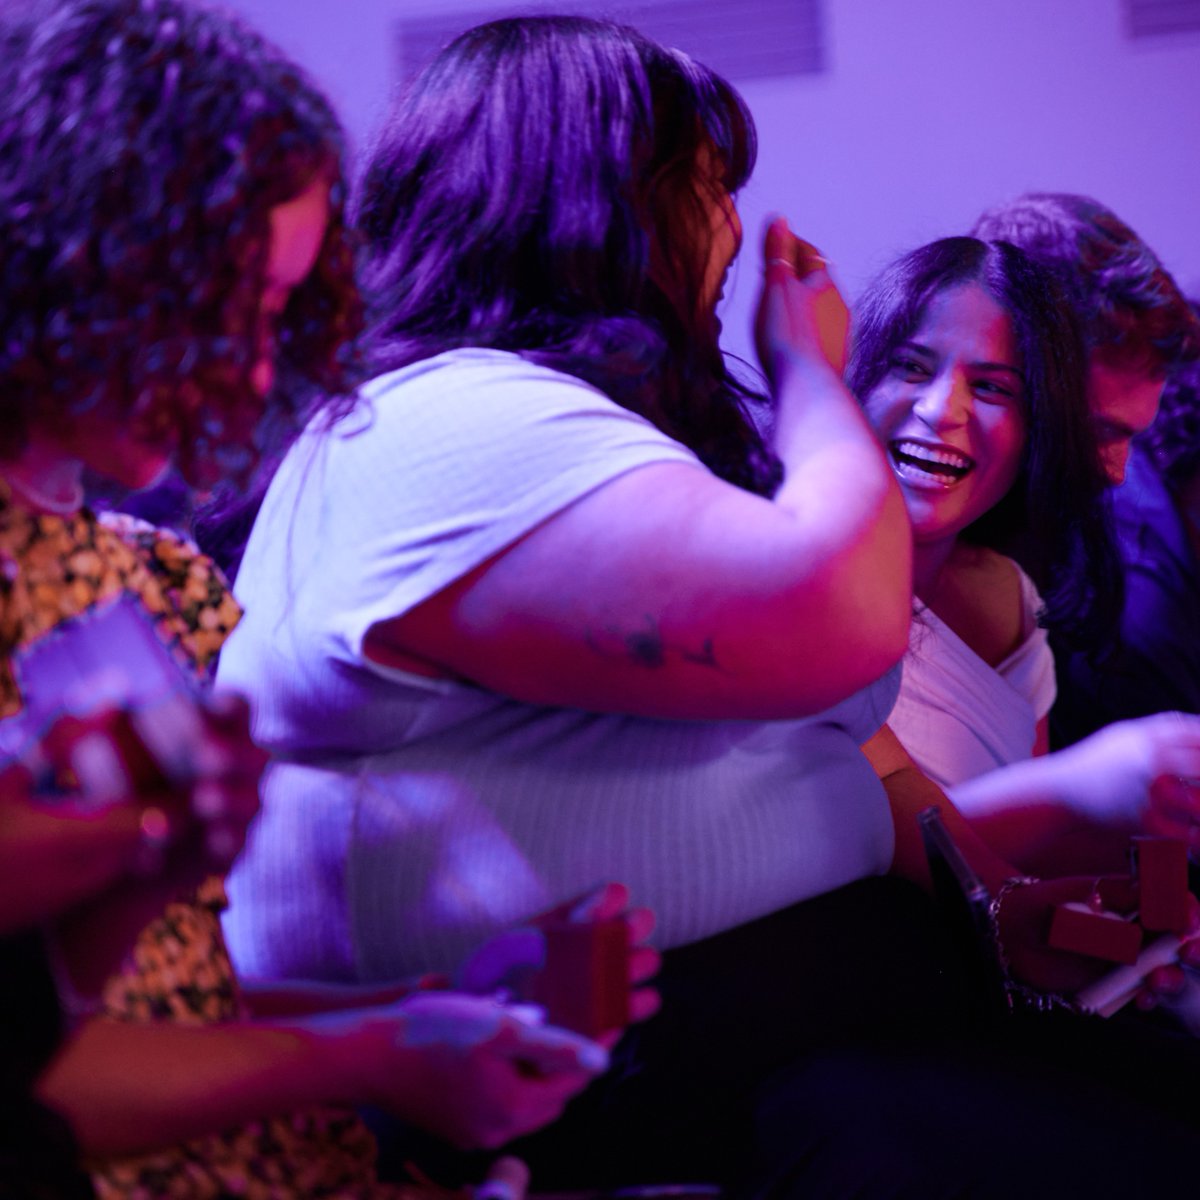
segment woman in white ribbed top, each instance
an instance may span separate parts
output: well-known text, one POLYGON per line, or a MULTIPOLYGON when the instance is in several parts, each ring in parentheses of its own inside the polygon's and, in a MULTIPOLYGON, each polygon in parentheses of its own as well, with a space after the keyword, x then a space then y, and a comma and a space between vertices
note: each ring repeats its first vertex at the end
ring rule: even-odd
POLYGON ((377 978, 453 965, 488 933, 601 879, 618 878, 658 912, 660 945, 689 943, 865 876, 886 873, 893 855, 892 821, 881 784, 856 748, 880 726, 893 700, 907 620, 910 539, 897 486, 862 414, 841 381, 848 314, 818 255, 779 224, 770 232, 761 339, 775 394, 775 439, 768 449, 746 410, 759 399, 729 376, 719 349, 715 309, 742 232, 732 198, 753 162, 751 119, 729 86, 688 60, 605 24, 519 22, 464 39, 391 120, 362 185, 357 219, 368 240, 364 282, 378 309, 366 349, 377 372, 358 411, 330 433, 319 418, 271 482, 235 588, 247 614, 222 654, 221 679, 256 698, 256 735, 280 760, 265 791, 266 812, 233 886, 229 931, 241 964, 253 973, 377 978), (493 179, 495 128, 446 102, 440 81, 457 70, 528 110, 503 189, 493 179), (607 120, 556 122, 597 87, 607 120), (548 54, 591 68, 578 78, 549 69, 548 54), (447 179, 430 180, 428 162, 440 154, 447 179))

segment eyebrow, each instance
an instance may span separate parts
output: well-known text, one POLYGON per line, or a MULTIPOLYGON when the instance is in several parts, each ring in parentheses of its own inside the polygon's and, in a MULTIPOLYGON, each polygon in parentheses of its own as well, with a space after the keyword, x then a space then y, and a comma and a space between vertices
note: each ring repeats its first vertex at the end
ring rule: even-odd
MULTIPOLYGON (((969 363, 970 369, 1009 373, 1016 377, 1020 382, 1024 383, 1024 377, 1022 371, 1011 364, 982 361, 969 363)), ((904 349, 916 352, 931 358, 936 356, 932 349, 916 342, 905 340, 898 344, 896 349, 904 349)))

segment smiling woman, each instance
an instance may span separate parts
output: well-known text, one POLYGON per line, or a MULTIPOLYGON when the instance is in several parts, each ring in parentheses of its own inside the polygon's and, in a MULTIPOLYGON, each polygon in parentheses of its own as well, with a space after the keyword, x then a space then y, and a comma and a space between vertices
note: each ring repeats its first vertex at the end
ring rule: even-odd
POLYGON ((932 243, 900 259, 866 292, 861 305, 850 380, 887 449, 913 525, 915 614, 901 692, 887 724, 927 775, 946 788, 997 851, 1030 870, 1121 869, 1128 834, 1138 828, 1187 835, 1190 806, 1153 788, 1155 776, 1200 770, 1200 726, 1187 721, 1125 723, 1068 754, 1045 757, 1047 715, 1056 691, 1046 626, 1072 631, 1106 610, 1116 574, 1100 501, 1110 468, 1109 446, 1087 406, 1085 352, 1071 313, 1048 272, 1008 244, 955 238, 932 243), (1006 553, 1018 553, 1048 598, 1045 606, 1032 581, 1006 553), (1076 590, 1078 577, 1091 580, 1090 589, 1076 590))
POLYGON ((917 551, 915 590, 919 596, 932 588, 960 533, 1002 499, 1016 479, 1025 442, 1024 385, 1012 324, 1005 311, 980 284, 966 283, 937 294, 930 302, 916 331, 897 348, 885 377, 865 400, 866 414, 888 448, 912 520, 917 551))
POLYGON ((1020 542, 1023 560, 1046 597, 1048 621, 1068 628, 1082 621, 1109 594, 1113 553, 1100 499, 1104 483, 1085 399, 1084 351, 1077 323, 1049 274, 1008 245, 948 237, 897 259, 865 292, 858 307, 849 382, 888 449, 915 529, 914 591, 927 605, 959 575, 951 560, 980 562, 980 548, 998 553, 1020 542), (1081 558, 1085 563, 1085 595, 1067 570, 1081 558))

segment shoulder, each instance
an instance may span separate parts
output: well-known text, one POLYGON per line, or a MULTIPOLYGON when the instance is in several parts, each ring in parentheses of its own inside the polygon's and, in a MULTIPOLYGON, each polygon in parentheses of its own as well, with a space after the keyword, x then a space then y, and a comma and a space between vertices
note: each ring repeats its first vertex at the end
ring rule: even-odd
POLYGON ((227 582, 215 563, 200 551, 194 542, 178 531, 153 525, 139 518, 118 512, 103 512, 98 515, 97 522, 105 530, 134 551, 150 570, 160 579, 181 584, 188 578, 211 578, 217 585, 227 588, 227 582))
POLYGON ((561 395, 573 395, 578 401, 587 396, 608 404, 615 403, 596 387, 575 376, 531 361, 514 352, 482 347, 463 347, 403 366, 378 376, 362 387, 361 395, 368 402, 419 395, 431 391, 444 396, 469 396, 477 392, 512 386, 523 391, 555 392, 561 395))
POLYGON ((240 617, 240 609, 233 598, 227 579, 216 564, 189 539, 177 531, 152 525, 125 513, 101 513, 98 525, 133 551, 153 582, 143 589, 143 598, 154 609, 163 608, 179 626, 177 630, 191 656, 201 668, 207 668, 240 617))
POLYGON ((96 514, 96 522, 127 545, 140 550, 153 550, 155 543, 161 540, 182 552, 188 552, 194 555, 200 555, 198 547, 180 532, 155 525, 141 518, 119 511, 101 511, 96 514))
POLYGON ((420 507, 430 497, 478 498, 479 492, 583 491, 628 468, 648 462, 677 461, 695 465, 698 460, 690 450, 586 381, 501 350, 463 347, 380 376, 361 388, 361 404, 326 437, 320 429, 306 443, 314 457, 305 457, 303 446, 294 447, 288 474, 319 472, 321 489, 338 494, 348 491, 353 504, 395 504, 420 507), (572 473, 582 477, 576 490, 572 473))
POLYGON ((932 606, 935 613, 984 661, 994 666, 1010 655, 1027 638, 1032 621, 1026 590, 1033 586, 1014 561, 988 548, 959 544, 947 563, 938 582, 938 593, 932 606))
POLYGON ((670 440, 641 415, 624 408, 598 387, 575 375, 529 360, 513 352, 479 347, 465 347, 411 364, 373 379, 360 390, 363 400, 358 412, 346 419, 341 428, 350 434, 371 424, 393 425, 409 433, 430 428, 442 431, 460 428, 466 433, 483 429, 490 440, 497 429, 518 431, 536 426, 540 432, 551 434, 573 427, 569 418, 636 428, 665 441, 670 440))

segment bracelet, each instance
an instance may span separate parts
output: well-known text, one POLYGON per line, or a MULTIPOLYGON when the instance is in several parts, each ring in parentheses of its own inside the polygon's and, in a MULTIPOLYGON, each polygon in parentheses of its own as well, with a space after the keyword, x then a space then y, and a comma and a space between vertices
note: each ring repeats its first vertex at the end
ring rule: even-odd
POLYGON ((1005 880, 989 904, 988 911, 989 932, 997 963, 1000 969, 1008 1010, 1012 1014, 1018 1009, 1037 1012, 1064 1011, 1082 1015, 1085 1011, 1076 1001, 1060 993, 1041 991, 1023 983, 1014 977, 1001 935, 999 921, 1002 904, 1009 894, 1018 888, 1041 882, 1034 876, 1014 876, 1005 880))

